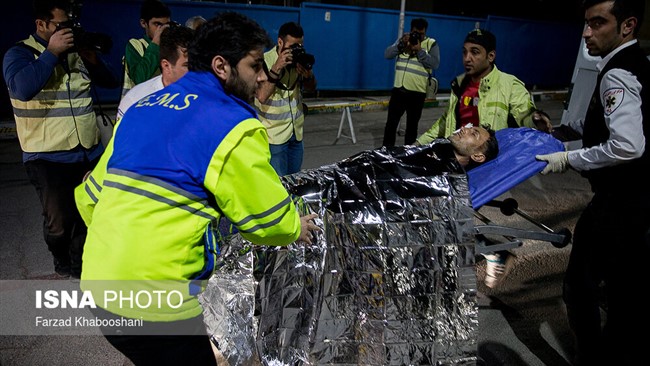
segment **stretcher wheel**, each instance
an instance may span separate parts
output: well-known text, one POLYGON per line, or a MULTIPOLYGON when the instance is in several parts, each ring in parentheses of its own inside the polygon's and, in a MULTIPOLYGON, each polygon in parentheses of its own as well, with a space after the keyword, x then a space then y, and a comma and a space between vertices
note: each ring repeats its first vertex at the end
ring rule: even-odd
POLYGON ((572 239, 572 235, 571 231, 567 228, 563 228, 557 231, 557 233, 564 236, 564 240, 561 242, 551 242, 552 245, 557 248, 562 248, 566 246, 570 243, 572 239))
POLYGON ((501 202, 499 206, 501 213, 507 216, 510 216, 514 214, 518 208, 518 203, 515 199, 511 198, 507 198, 501 202))

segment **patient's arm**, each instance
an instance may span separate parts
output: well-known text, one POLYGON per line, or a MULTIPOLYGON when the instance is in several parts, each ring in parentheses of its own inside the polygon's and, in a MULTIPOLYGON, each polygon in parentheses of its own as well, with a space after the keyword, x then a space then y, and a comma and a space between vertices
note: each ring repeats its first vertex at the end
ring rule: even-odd
POLYGON ((559 140, 563 142, 578 140, 582 137, 580 133, 567 125, 561 125, 554 128, 552 134, 552 136, 559 140))

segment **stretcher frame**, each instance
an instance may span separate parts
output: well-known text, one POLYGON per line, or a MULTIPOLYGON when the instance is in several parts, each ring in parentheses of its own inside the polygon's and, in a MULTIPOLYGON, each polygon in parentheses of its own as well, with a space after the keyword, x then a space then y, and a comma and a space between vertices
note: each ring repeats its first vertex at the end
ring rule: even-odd
POLYGON ((496 159, 468 171, 468 177, 470 192, 475 210, 474 217, 484 224, 475 225, 475 232, 477 240, 476 253, 483 254, 512 249, 522 246, 524 239, 550 242, 555 248, 562 248, 569 244, 572 238, 571 231, 567 228, 562 228, 557 231, 538 221, 519 208, 518 202, 513 197, 498 201, 497 197, 524 181, 542 171, 547 163, 536 160, 535 155, 546 154, 565 150, 563 143, 546 133, 530 128, 507 128, 496 132, 496 137, 499 143, 499 153, 496 159), (499 208, 500 212, 507 216, 516 215, 533 224, 540 230, 531 230, 515 228, 496 224, 485 215, 478 211, 483 206, 489 206, 499 208), (500 237, 499 241, 494 240, 487 235, 495 235, 500 237))

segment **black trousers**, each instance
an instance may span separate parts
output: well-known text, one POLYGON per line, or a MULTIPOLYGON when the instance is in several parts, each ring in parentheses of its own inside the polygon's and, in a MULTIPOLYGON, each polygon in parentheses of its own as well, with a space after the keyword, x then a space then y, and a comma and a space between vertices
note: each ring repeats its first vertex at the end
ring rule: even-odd
MULTIPOLYGON (((110 344, 127 357, 137 366, 162 366, 166 365, 173 366, 181 365, 214 366, 218 365, 203 320, 203 315, 194 318, 170 322, 144 322, 144 326, 130 328, 100 327, 104 336, 110 344)), ((116 319, 120 317, 98 307, 91 312, 100 319, 116 319)))
POLYGON ((565 277, 563 294, 570 326, 575 336, 576 357, 579 365, 634 365, 647 364, 647 334, 650 324, 647 314, 647 303, 641 300, 641 296, 647 293, 650 277, 646 267, 650 252, 650 219, 647 211, 650 206, 650 194, 645 190, 633 190, 629 192, 596 193, 576 224, 571 253, 565 277), (601 328, 601 308, 606 309, 606 324, 601 328))
POLYGON ((418 124, 422 114, 426 93, 410 91, 403 88, 393 88, 391 94, 388 109, 388 114, 384 134, 382 146, 395 146, 397 129, 401 118, 406 111, 407 115, 404 142, 405 145, 410 145, 414 143, 417 138, 418 128, 418 124))
POLYGON ((81 272, 83 247, 86 236, 86 227, 77 209, 74 198, 74 188, 82 183, 83 176, 96 165, 97 161, 74 163, 58 163, 41 160, 25 162, 26 171, 31 183, 35 187, 42 206, 43 226, 44 239, 54 259, 55 270, 60 273, 67 272, 79 278, 81 272))

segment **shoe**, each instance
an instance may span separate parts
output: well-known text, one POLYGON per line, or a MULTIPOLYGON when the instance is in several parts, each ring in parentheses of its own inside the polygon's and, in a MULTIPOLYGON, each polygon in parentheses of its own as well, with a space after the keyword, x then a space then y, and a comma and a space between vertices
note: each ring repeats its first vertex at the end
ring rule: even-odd
POLYGON ((490 288, 496 287, 509 271, 511 266, 512 261, 511 255, 506 251, 502 252, 498 252, 491 254, 485 254, 484 256, 486 259, 486 275, 484 281, 485 285, 490 288))

